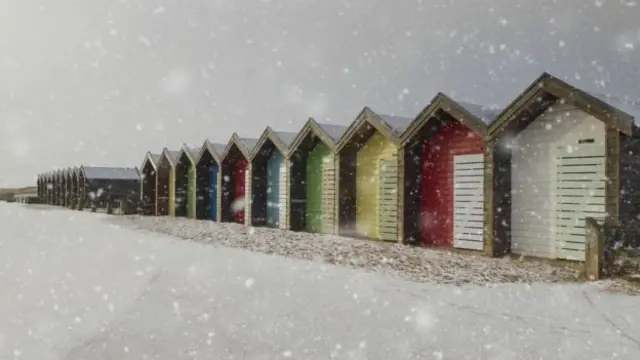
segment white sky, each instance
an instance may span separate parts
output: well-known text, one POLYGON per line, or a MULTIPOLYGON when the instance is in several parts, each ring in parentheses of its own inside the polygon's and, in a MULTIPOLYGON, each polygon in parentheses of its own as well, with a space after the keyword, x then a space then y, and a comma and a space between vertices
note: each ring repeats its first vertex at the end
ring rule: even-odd
POLYGON ((345 123, 351 121, 365 104, 380 112, 414 116, 438 90, 458 98, 485 104, 506 104, 543 71, 548 71, 579 86, 603 92, 640 98, 640 6, 636 0, 353 0, 201 0, 179 1, 127 0, 0 0, 0 186, 32 185, 38 172, 79 164, 139 166, 147 149, 178 148, 182 142, 199 144, 206 138, 225 143, 235 130, 243 136, 258 136, 267 124, 278 130, 298 131, 308 116, 345 123))

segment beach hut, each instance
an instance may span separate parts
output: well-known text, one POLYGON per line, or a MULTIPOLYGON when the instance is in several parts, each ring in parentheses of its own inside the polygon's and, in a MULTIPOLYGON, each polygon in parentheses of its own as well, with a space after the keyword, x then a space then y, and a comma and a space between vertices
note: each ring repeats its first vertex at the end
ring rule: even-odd
POLYGON ((65 170, 63 169, 60 169, 56 170, 56 201, 55 205, 58 206, 63 206, 64 204, 65 191, 64 182, 64 178, 65 170))
POLYGON ((145 208, 144 213, 150 215, 157 215, 157 166, 161 156, 161 154, 147 152, 141 165, 141 188, 140 190, 142 203, 145 208))
POLYGON ((206 139, 199 153, 196 158, 196 196, 197 200, 196 207, 196 219, 209 219, 215 221, 220 221, 218 208, 219 210, 221 206, 220 202, 221 174, 220 169, 221 157, 224 152, 226 145, 217 143, 213 143, 206 139))
POLYGON ((489 123, 497 116, 498 110, 464 102, 457 102, 444 94, 438 93, 421 112, 401 137, 402 157, 400 172, 404 186, 400 189, 403 196, 399 222, 403 225, 404 242, 417 244, 479 250, 483 250, 484 206, 483 196, 484 154, 484 141, 489 123))
POLYGON ((640 209, 636 205, 640 199, 640 193, 637 189, 640 182, 640 163, 637 155, 640 151, 640 141, 636 124, 640 110, 630 102, 586 92, 544 72, 502 112, 488 129, 488 141, 485 147, 485 251, 490 255, 500 255, 510 251, 514 254, 585 261, 585 217, 617 223, 640 217, 640 209))
POLYGON ((347 126, 334 124, 320 123, 310 117, 292 142, 289 149, 290 175, 289 188, 289 230, 331 234, 335 232, 336 190, 336 179, 334 150, 337 142, 347 130, 347 126))
POLYGON ((66 207, 71 209, 72 207, 74 198, 73 197, 73 177, 75 169, 75 167, 69 167, 65 172, 65 207, 66 207))
POLYGON ((77 185, 77 172, 79 168, 76 166, 70 168, 67 175, 68 180, 67 192, 68 190, 68 202, 67 206, 71 209, 75 209, 77 206, 78 193, 77 195, 78 188, 77 185))
POLYGON ((178 155, 175 170, 175 216, 195 218, 196 192, 196 158, 201 149, 183 144, 178 155))
POLYGON ((288 148, 297 133, 289 132, 275 131, 268 126, 258 140, 249 158, 251 166, 251 194, 250 225, 287 229, 287 216, 289 173, 289 167, 287 163, 288 148))
POLYGON ((228 143, 222 155, 221 168, 222 175, 220 198, 220 214, 222 222, 235 222, 241 224, 248 223, 248 219, 250 207, 246 198, 250 198, 250 191, 251 179, 249 158, 258 140, 251 138, 241 138, 235 132, 228 143))
POLYGON ((92 208, 105 208, 109 211, 118 203, 127 203, 132 205, 138 201, 140 197, 140 174, 138 168, 134 167, 108 167, 86 166, 82 165, 79 169, 84 180, 84 193, 85 198, 81 200, 84 203, 90 203, 92 208))
POLYGON ((338 176, 337 191, 338 201, 337 205, 338 223, 337 232, 342 235, 392 241, 400 240, 398 221, 398 149, 401 135, 414 119, 402 117, 378 114, 366 106, 336 144, 336 164, 338 176))
POLYGON ((157 208, 156 212, 158 216, 175 216, 175 170, 179 153, 181 151, 171 150, 164 148, 158 161, 157 168, 157 208))
POLYGON ((45 200, 45 204, 51 205, 52 203, 53 195, 52 197, 53 191, 52 176, 51 172, 46 172, 44 175, 44 184, 45 200))

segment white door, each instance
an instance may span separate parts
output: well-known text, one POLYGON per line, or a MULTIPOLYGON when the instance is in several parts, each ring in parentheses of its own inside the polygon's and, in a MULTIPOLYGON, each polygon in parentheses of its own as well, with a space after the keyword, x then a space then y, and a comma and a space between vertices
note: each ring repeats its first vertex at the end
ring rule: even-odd
POLYGON ((470 155, 460 155, 454 156, 454 195, 453 211, 454 223, 453 246, 459 248, 477 250, 483 250, 484 210, 484 158, 483 154, 472 154, 470 155))
POLYGON ((555 221, 556 245, 556 258, 583 261, 585 261, 585 217, 592 217, 598 219, 603 219, 605 215, 605 152, 604 145, 599 143, 577 143, 573 145, 560 146, 555 149, 556 161, 556 217, 555 221))

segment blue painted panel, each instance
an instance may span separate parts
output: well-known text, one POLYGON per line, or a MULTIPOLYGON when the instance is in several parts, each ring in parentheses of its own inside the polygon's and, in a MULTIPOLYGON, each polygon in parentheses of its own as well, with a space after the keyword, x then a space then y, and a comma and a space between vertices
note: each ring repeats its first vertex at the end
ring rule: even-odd
POLYGON ((267 226, 274 227, 278 227, 279 223, 280 201, 279 197, 280 179, 280 167, 283 161, 283 155, 275 149, 267 160, 267 172, 266 176, 267 180, 267 185, 266 189, 267 193, 266 200, 267 198, 267 226))
POLYGON ((210 183, 209 190, 210 218, 215 221, 217 218, 217 195, 218 191, 217 187, 218 167, 219 166, 215 165, 210 168, 210 183))

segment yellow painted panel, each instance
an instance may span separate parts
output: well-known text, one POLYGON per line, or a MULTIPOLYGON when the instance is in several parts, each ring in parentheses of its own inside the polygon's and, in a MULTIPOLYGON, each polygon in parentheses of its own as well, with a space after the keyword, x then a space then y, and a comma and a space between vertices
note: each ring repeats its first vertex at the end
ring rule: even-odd
POLYGON ((169 173, 169 216, 175 216, 175 170, 172 168, 169 173))
POLYGON ((376 239, 380 238, 378 227, 379 215, 379 211, 380 159, 393 159, 397 151, 395 145, 376 131, 357 154, 356 177, 356 230, 358 235, 370 238, 376 239))

